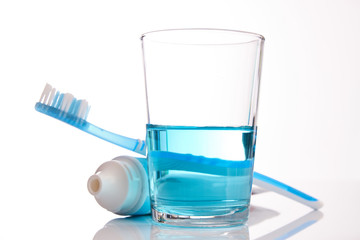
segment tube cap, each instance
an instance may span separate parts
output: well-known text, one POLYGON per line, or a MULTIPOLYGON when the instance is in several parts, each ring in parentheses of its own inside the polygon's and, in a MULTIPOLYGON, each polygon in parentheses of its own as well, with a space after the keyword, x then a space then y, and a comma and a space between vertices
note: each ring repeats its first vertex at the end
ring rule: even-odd
POLYGON ((148 194, 148 187, 146 171, 139 161, 135 158, 127 156, 120 156, 110 161, 103 163, 89 179, 87 184, 88 190, 95 198, 98 203, 104 208, 114 213, 122 215, 129 215, 138 211, 143 205, 148 194))

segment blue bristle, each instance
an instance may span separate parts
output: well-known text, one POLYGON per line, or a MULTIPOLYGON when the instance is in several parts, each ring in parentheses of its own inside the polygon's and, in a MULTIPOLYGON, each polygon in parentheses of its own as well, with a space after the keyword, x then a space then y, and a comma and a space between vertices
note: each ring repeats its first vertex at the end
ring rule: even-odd
POLYGON ((90 110, 90 106, 88 106, 86 113, 83 119, 86 120, 88 116, 90 110))
POLYGON ((73 112, 72 113, 73 115, 77 115, 79 111, 80 103, 81 105, 82 100, 77 100, 74 106, 73 112))
POLYGON ((66 112, 73 115, 76 115, 74 113, 75 107, 77 100, 78 99, 74 98, 73 99, 70 106, 68 111, 66 112))
POLYGON ((56 104, 59 97, 59 91, 57 91, 55 95, 53 101, 52 99, 51 107, 55 107, 55 103, 56 104))
POLYGON ((54 107, 59 109, 62 103, 64 95, 65 94, 61 93, 57 102, 55 106, 54 107))

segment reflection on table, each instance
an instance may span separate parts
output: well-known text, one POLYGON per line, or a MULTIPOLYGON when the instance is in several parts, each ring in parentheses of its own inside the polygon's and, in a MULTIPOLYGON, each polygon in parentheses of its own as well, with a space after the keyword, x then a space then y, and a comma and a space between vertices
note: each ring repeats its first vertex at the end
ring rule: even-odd
MULTIPOLYGON (((279 215, 279 213, 273 210, 251 205, 249 222, 247 224, 242 226, 222 228, 188 228, 171 226, 153 222, 150 216, 146 216, 122 218, 117 218, 110 221, 94 235, 94 240, 120 240, 124 239, 139 240, 184 239, 209 240, 237 239, 242 240, 250 240, 249 227, 259 224, 265 224, 264 221, 275 217, 279 215)), ((304 230, 321 219, 323 214, 319 211, 313 211, 285 225, 256 239, 259 240, 265 240, 286 239, 299 232, 304 230)))

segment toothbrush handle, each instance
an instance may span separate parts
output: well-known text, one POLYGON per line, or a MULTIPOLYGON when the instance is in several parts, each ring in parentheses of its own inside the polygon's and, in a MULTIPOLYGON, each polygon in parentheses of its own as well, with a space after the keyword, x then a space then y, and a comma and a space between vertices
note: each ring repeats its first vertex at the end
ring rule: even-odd
POLYGON ((88 123, 82 126, 77 126, 79 129, 84 131, 99 138, 119 146, 129 150, 140 154, 145 156, 146 152, 145 141, 138 139, 134 139, 130 138, 117 134, 108 131, 94 125, 88 122, 86 122, 88 123))
POLYGON ((305 205, 306 205, 316 210, 321 208, 323 206, 322 202, 317 199, 310 196, 302 192, 283 183, 262 174, 255 172, 254 171, 254 175, 253 184, 254 184, 265 189, 272 191, 287 197, 305 205))
MULTIPOLYGON (((241 170, 243 174, 252 174, 247 172, 252 170, 253 161, 229 161, 216 158, 209 158, 187 154, 183 154, 171 152, 157 151, 153 151, 148 154, 156 167, 157 171, 179 170, 184 171, 192 171, 223 176, 238 176, 241 170)), ((287 197, 308 206, 314 209, 318 209, 322 207, 322 203, 318 200, 296 189, 274 179, 259 173, 255 172, 253 174, 253 184, 267 190, 272 191, 287 197)))

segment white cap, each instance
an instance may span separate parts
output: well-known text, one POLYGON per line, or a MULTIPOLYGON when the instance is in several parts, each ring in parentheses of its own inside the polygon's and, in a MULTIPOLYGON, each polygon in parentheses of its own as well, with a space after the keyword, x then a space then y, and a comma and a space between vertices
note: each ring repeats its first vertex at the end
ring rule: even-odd
POLYGON ((129 215, 134 213, 142 207, 148 194, 148 189, 147 176, 144 168, 136 158, 128 156, 120 156, 110 161, 103 163, 89 179, 87 187, 89 191, 95 198, 98 203, 104 208, 114 213, 124 215, 129 215))

